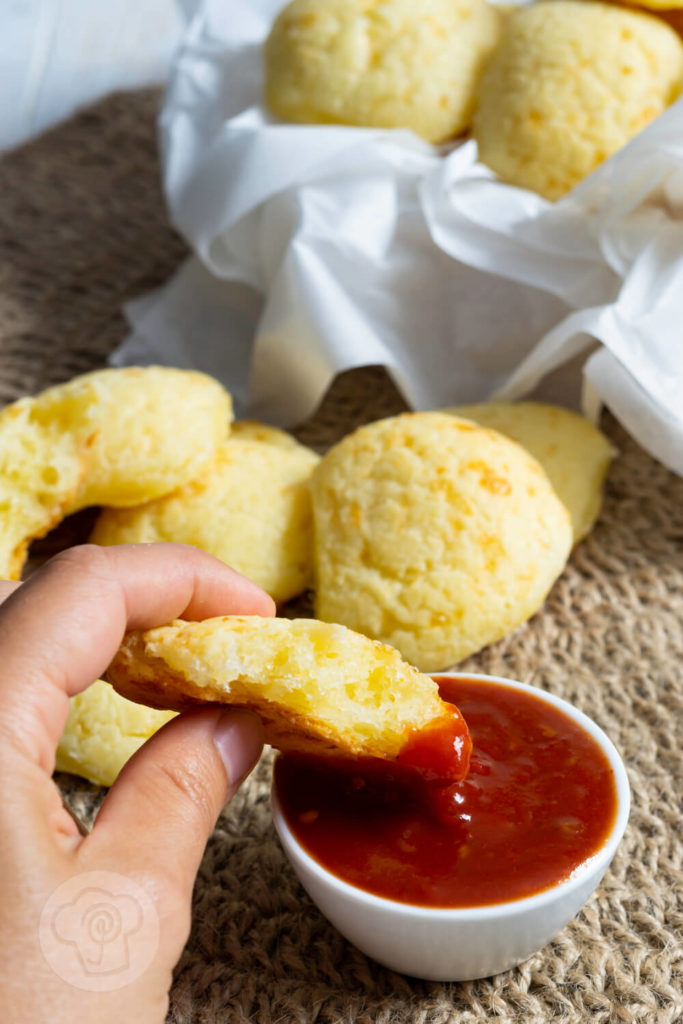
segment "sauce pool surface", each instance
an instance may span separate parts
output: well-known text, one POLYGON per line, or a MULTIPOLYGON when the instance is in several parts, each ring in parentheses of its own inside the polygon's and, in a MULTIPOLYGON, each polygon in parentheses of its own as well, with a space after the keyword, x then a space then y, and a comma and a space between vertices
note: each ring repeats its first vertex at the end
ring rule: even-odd
POLYGON ((422 906, 441 908, 482 906, 514 900, 538 893, 569 877, 573 870, 602 847, 614 823, 617 810, 616 784, 608 759, 591 735, 562 712, 533 694, 488 681, 437 677, 443 699, 457 705, 467 722, 473 743, 469 774, 463 781, 442 788, 357 774, 280 755, 275 766, 276 791, 285 817, 294 835, 312 857, 343 880, 377 896, 422 906))

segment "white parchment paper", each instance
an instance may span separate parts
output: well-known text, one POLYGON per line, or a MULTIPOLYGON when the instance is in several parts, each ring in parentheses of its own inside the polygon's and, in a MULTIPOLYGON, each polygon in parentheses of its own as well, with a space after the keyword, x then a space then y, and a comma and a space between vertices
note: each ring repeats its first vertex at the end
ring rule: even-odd
MULTIPOLYGON (((448 151, 429 146, 409 132, 281 124, 262 105, 262 44, 283 0, 205 0, 189 26, 160 118, 165 189, 172 220, 195 253, 167 286, 128 307, 134 334, 115 357, 116 362, 157 361, 202 368, 222 378, 237 397, 239 412, 289 426, 312 414, 336 373, 362 365, 385 365, 411 406, 421 409, 495 397, 522 398, 565 364, 583 369, 586 395, 604 402, 645 448, 683 475, 683 120, 683 99, 565 198, 553 204, 525 190, 503 185, 478 160, 473 141, 448 151)), ((574 398, 569 380, 565 400, 574 398)))

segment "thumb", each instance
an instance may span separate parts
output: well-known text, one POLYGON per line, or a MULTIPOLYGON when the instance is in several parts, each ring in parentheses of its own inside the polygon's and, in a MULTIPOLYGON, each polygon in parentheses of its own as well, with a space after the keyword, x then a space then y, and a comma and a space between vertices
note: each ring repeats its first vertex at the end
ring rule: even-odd
POLYGON ((182 714, 165 725, 141 747, 125 766, 104 800, 92 832, 83 842, 82 855, 92 867, 112 866, 116 870, 161 877, 165 888, 168 882, 176 895, 190 900, 195 877, 207 842, 220 812, 258 760, 262 750, 262 732, 259 720, 249 712, 206 708, 182 714))

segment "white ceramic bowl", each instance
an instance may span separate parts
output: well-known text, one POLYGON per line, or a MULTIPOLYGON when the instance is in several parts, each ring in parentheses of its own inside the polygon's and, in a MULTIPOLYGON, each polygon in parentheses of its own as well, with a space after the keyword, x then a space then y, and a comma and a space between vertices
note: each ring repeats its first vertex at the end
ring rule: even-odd
POLYGON ((534 896, 498 904, 458 909, 436 909, 402 903, 374 895, 345 882, 327 870, 304 850, 285 821, 274 785, 271 795, 274 824, 284 849, 302 885, 330 922, 362 952, 395 971, 427 980, 460 981, 490 976, 513 967, 547 944, 583 906, 604 876, 625 830, 629 814, 630 794, 625 767, 614 745, 594 722, 567 702, 537 688, 499 677, 464 673, 441 673, 437 675, 493 681, 507 687, 529 692, 561 710, 597 741, 614 771, 617 794, 616 820, 602 848, 576 869, 570 878, 534 896))

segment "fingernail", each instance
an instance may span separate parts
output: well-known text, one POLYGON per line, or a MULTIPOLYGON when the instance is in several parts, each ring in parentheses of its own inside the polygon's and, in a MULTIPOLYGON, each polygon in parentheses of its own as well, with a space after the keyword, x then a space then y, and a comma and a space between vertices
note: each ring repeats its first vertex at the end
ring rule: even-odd
POLYGON ((214 742, 225 767, 229 782, 230 792, 233 792, 256 764, 261 754, 263 745, 261 724, 256 716, 246 711, 230 711, 222 714, 217 723, 214 733, 214 742))

